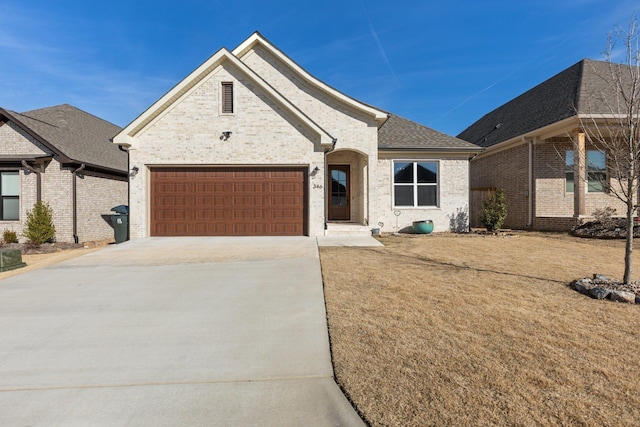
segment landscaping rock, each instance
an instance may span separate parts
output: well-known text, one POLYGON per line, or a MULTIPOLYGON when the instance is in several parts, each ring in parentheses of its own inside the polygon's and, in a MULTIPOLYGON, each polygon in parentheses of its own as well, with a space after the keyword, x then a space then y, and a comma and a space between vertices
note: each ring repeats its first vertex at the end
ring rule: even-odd
POLYGON ((613 301, 620 302, 635 304, 636 296, 634 293, 630 292, 616 290, 612 290, 608 296, 609 299, 613 301))
POLYGON ((577 291, 583 294, 588 295, 589 295, 589 292, 594 286, 590 279, 585 278, 583 279, 578 279, 573 281, 571 285, 572 288, 577 291))
MULTIPOLYGON (((589 221, 572 228, 571 232, 574 236, 588 238, 611 239, 621 239, 626 238, 626 218, 609 218, 609 219, 589 221)), ((640 237, 640 226, 636 224, 633 228, 634 237, 640 237)))
POLYGON ((600 287, 594 287, 596 288, 592 288, 589 292, 589 295, 594 298, 597 299, 601 300, 607 298, 607 297, 611 292, 610 290, 600 287))
POLYGON ((634 304, 640 304, 640 281, 636 281, 628 284, 612 280, 601 274, 594 274, 592 278, 583 278, 572 281, 569 286, 576 291, 589 296, 595 299, 603 299, 607 298, 612 301, 629 303, 634 304))

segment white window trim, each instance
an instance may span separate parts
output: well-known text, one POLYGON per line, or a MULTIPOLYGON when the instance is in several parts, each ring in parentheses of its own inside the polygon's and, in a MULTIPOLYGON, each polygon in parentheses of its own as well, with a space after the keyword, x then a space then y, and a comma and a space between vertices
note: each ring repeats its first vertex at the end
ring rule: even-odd
POLYGON ((397 210, 406 209, 411 210, 440 209, 440 187, 441 167, 440 160, 430 159, 395 159, 391 161, 391 192, 393 209, 397 210), (397 206, 395 200, 395 162, 402 163, 413 163, 413 171, 414 181, 417 181, 417 163, 435 163, 437 170, 437 176, 435 185, 431 183, 425 184, 419 184, 415 182, 411 184, 404 184, 400 183, 399 185, 413 185, 413 194, 414 206, 409 206, 403 205, 397 206), (422 206, 417 205, 418 200, 418 196, 417 192, 418 186, 436 186, 436 205, 422 206))
MULTIPOLYGON (((9 172, 18 174, 18 195, 10 195, 4 196, 0 188, 0 203, 3 203, 5 197, 10 198, 17 198, 18 202, 18 218, 14 219, 4 219, 4 213, 3 209, 0 209, 1 216, 0 217, 0 222, 4 223, 9 222, 19 222, 21 219, 22 188, 22 175, 19 169, 1 169, 0 173, 9 172)), ((0 185, 2 180, 0 178, 0 185)))

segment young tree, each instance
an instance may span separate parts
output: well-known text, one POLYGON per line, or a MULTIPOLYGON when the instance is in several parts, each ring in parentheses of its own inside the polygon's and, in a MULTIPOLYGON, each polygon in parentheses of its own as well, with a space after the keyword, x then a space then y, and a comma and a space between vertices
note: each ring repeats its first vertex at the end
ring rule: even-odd
POLYGON ((37 202, 32 209, 27 212, 27 218, 23 235, 27 238, 29 243, 37 247, 46 242, 54 238, 56 233, 55 226, 53 223, 53 212, 48 203, 42 202, 37 202))
POLYGON ((483 202, 483 209, 480 215, 480 221, 487 229, 487 231, 492 232, 501 228, 507 216, 507 202, 505 193, 503 189, 498 190, 490 193, 483 202))
POLYGON ((609 193, 624 203, 626 207, 626 236, 624 281, 627 285, 631 282, 633 242, 633 230, 640 177, 640 35, 637 19, 633 16, 627 28, 618 26, 608 35, 605 53, 605 60, 608 64, 608 71, 601 75, 601 90, 587 101, 590 111, 578 113, 586 142, 602 150, 607 156, 607 169, 611 185, 607 186, 609 193))

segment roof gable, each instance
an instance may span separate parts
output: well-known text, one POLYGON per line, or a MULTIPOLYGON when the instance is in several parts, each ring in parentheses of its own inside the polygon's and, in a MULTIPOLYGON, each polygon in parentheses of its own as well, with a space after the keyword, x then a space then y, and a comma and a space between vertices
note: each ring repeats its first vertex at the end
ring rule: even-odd
POLYGON ((584 61, 580 62, 570 67, 487 114, 460 133, 457 137, 483 147, 488 147, 524 134, 576 115, 576 108, 584 61))
POLYGON ((127 173, 127 155, 113 146, 110 140, 121 128, 68 104, 55 106, 19 113, 7 110, 0 110, 1 113, 57 155, 59 160, 63 163, 84 163, 91 166, 127 173))
POLYGON ((625 65, 587 59, 584 59, 487 114, 460 133, 457 137, 484 147, 489 147, 518 137, 577 115, 587 115, 618 114, 610 107, 616 107, 618 95, 609 81, 613 74, 620 74, 625 83, 625 73, 621 73, 621 68, 625 65))
POLYGON ((335 139, 306 115, 242 62, 226 49, 222 48, 163 96, 127 126, 113 139, 114 143, 125 146, 131 146, 134 137, 196 87, 218 67, 227 61, 233 64, 250 80, 254 83, 268 96, 291 113, 306 126, 320 137, 320 143, 324 145, 332 145, 335 139))
MULTIPOLYGON (((622 84, 622 90, 626 92, 624 96, 633 96, 630 89, 632 84, 631 77, 627 70, 628 65, 608 62, 585 59, 583 63, 582 78, 580 84, 578 99, 576 104, 578 113, 584 115, 619 114, 618 108, 618 101, 621 95, 611 80, 619 78, 622 84)), ((624 105, 624 101, 620 100, 623 103, 619 105, 624 105)))
POLYGON ((335 99, 340 101, 355 109, 371 116, 377 121, 379 126, 387 119, 389 113, 352 98, 345 94, 330 86, 313 76, 274 45, 258 32, 256 32, 252 35, 233 50, 233 54, 240 60, 258 45, 266 50, 275 57, 290 70, 304 81, 335 99))

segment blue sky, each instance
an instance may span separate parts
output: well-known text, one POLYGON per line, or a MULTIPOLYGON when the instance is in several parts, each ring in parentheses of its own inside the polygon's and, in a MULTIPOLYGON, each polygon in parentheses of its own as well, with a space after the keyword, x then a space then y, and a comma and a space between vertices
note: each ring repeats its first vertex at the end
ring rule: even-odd
POLYGON ((117 0, 105 2, 84 1, 0 0, 0 107, 20 112, 59 104, 69 103, 123 127, 221 47, 232 49, 257 30, 308 71, 345 94, 454 136, 486 113, 585 57, 601 60, 607 34, 617 25, 627 26, 633 11, 640 9, 640 1, 615 0, 465 1, 351 0, 307 2, 303 0, 246 1, 189 0, 173 1, 117 0))

